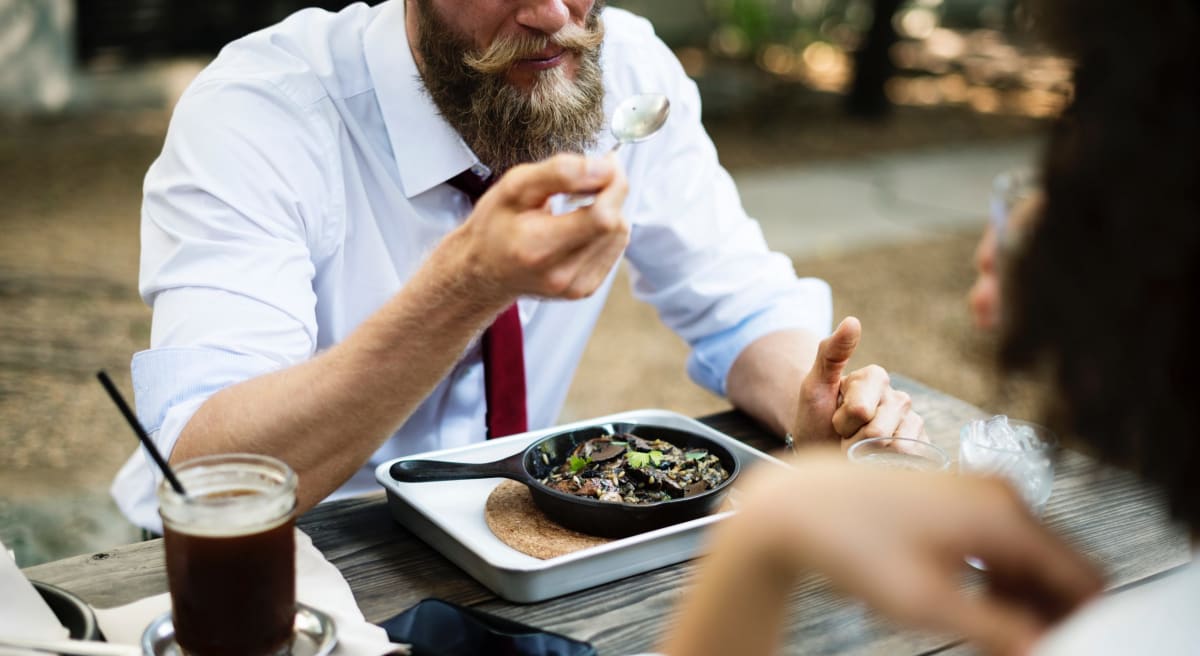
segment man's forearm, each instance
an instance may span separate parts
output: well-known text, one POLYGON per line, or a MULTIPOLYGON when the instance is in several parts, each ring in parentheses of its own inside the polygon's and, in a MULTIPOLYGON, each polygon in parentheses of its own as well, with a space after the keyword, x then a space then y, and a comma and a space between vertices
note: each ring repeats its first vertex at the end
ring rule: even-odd
POLYGON ((401 290, 342 343, 304 363, 234 385, 218 393, 201 406, 182 432, 170 459, 174 462, 209 453, 246 452, 270 454, 287 462, 299 474, 298 505, 301 512, 313 506, 348 479, 409 416, 453 366, 468 343, 493 316, 514 300, 499 294, 484 294, 464 273, 470 266, 462 261, 451 234, 401 290))
POLYGON ((736 407, 749 414, 780 436, 790 430, 796 416, 801 383, 810 370, 817 352, 818 337, 804 330, 787 330, 764 335, 746 347, 733 364, 727 377, 726 388, 729 399, 736 407))

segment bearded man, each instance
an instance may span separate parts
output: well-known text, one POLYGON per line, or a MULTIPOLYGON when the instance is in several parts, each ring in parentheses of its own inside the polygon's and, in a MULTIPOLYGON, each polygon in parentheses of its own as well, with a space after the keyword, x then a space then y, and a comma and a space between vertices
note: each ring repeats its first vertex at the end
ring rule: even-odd
MULTIPOLYGON (((328 497, 374 490, 373 465, 399 456, 552 425, 623 254, 633 269, 634 289, 691 347, 689 374, 784 436, 846 444, 866 436, 920 434, 922 422, 877 366, 842 375, 860 331, 851 319, 818 346, 832 322, 829 288, 819 280, 797 278, 787 257, 769 252, 701 125, 697 90, 646 21, 591 0, 393 0, 372 8, 357 4, 335 14, 309 9, 231 44, 194 81, 176 107, 163 152, 145 177, 140 290, 153 309, 151 348, 134 356, 132 367, 139 416, 170 461, 223 452, 256 452, 278 456, 298 471, 300 512, 328 497), (647 91, 668 95, 673 114, 656 139, 613 155, 605 126, 616 103, 647 91), (565 193, 594 193, 595 203, 566 213, 554 199, 565 193)), ((120 507, 136 524, 156 529, 155 473, 139 449, 121 471, 112 489, 120 507)))

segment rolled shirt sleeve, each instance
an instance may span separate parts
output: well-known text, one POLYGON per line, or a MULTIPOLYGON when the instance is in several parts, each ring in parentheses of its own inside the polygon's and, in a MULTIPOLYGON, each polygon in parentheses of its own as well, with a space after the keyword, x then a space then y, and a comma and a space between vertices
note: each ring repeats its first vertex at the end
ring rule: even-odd
MULTIPOLYGON (((331 344, 397 288, 425 250, 461 219, 460 199, 422 185, 438 167, 457 170, 460 142, 447 143, 435 129, 430 142, 450 157, 428 159, 385 130, 379 113, 390 99, 397 130, 426 124, 417 94, 356 78, 355 56, 347 55, 344 96, 330 99, 322 78, 293 56, 297 40, 326 34, 300 21, 278 34, 261 33, 253 44, 227 48, 218 59, 226 64, 204 71, 177 105, 164 149, 146 176, 142 223, 141 293, 154 312, 150 349, 134 356, 133 373, 139 415, 164 453, 170 453, 182 429, 207 398, 227 386, 309 359, 321 346, 331 344), (401 176, 393 181, 390 162, 375 161, 390 146, 401 176)), ((797 327, 825 335, 831 319, 829 288, 822 281, 797 278, 787 257, 769 251, 757 223, 746 216, 732 182, 701 125, 699 93, 647 22, 620 10, 606 12, 612 23, 602 56, 617 59, 604 70, 609 100, 647 92, 667 92, 674 109, 661 135, 620 152, 632 185, 625 207, 633 232, 627 252, 635 296, 654 305, 663 321, 691 345, 688 372, 702 386, 723 395, 729 367, 747 344, 768 333, 797 327)), ((483 417, 481 372, 441 383, 399 446, 382 453, 390 457, 473 439, 483 417)), ((155 475, 139 450, 119 474, 112 489, 119 505, 136 523, 156 528, 155 475)), ((562 350, 545 349, 539 365, 549 377, 573 371, 583 339, 562 350)), ((530 335, 556 321, 584 330, 573 317, 541 311, 530 335)), ((561 384, 553 382, 555 392, 543 392, 541 405, 561 404, 561 384)), ((330 40, 331 47, 355 41, 352 36, 330 40)))
MULTIPOLYGON (((153 311, 150 349, 133 356, 132 371, 138 415, 163 455, 170 454, 183 428, 207 397, 228 386, 307 359, 317 350, 315 264, 329 240, 328 172, 323 171, 330 147, 311 111, 271 84, 253 81, 197 81, 181 100, 174 113, 163 152, 150 169, 144 183, 140 292, 153 311)), ((139 449, 116 477, 112 490, 119 507, 137 524, 150 528, 160 527, 153 491, 159 477, 139 449)))
POLYGON ((700 99, 695 84, 688 79, 670 51, 657 38, 643 41, 648 51, 644 60, 664 62, 659 84, 669 95, 673 111, 661 134, 637 149, 630 161, 631 198, 625 206, 634 231, 626 254, 633 267, 632 283, 635 296, 654 305, 663 321, 692 347, 686 369, 693 380, 716 394, 726 394, 726 379, 733 362, 746 346, 770 332, 800 328, 822 337, 831 330, 832 306, 830 289, 822 279, 798 278, 788 256, 770 251, 757 222, 747 216, 731 177, 719 164, 716 150, 700 122, 700 99))

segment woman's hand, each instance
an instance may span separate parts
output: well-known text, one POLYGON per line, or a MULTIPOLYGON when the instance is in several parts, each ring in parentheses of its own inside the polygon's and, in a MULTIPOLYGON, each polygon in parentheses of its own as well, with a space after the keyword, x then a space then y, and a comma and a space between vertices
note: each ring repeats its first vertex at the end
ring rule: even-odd
POLYGON ((962 635, 991 654, 1025 653, 1045 630, 1101 590, 1102 581, 1095 568, 1038 523, 1015 492, 1000 480, 850 465, 839 456, 808 453, 795 460, 795 470, 772 468, 752 474, 743 486, 739 513, 722 526, 665 651, 673 656, 732 653, 772 654, 783 626, 787 595, 800 576, 810 571, 827 577, 834 587, 865 602, 884 615, 906 626, 962 635), (965 591, 960 582, 968 555, 985 561, 988 586, 982 591, 965 591))

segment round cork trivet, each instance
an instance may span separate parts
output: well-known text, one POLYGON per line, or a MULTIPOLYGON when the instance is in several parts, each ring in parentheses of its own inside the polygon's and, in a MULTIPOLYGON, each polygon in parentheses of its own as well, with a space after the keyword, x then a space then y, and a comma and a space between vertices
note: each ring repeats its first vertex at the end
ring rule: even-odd
POLYGON ((542 559, 547 559, 610 542, 610 538, 595 537, 565 528, 550 520, 534 503, 528 488, 523 484, 506 479, 495 487, 487 499, 485 507, 485 519, 492 532, 502 541, 520 552, 542 559))

